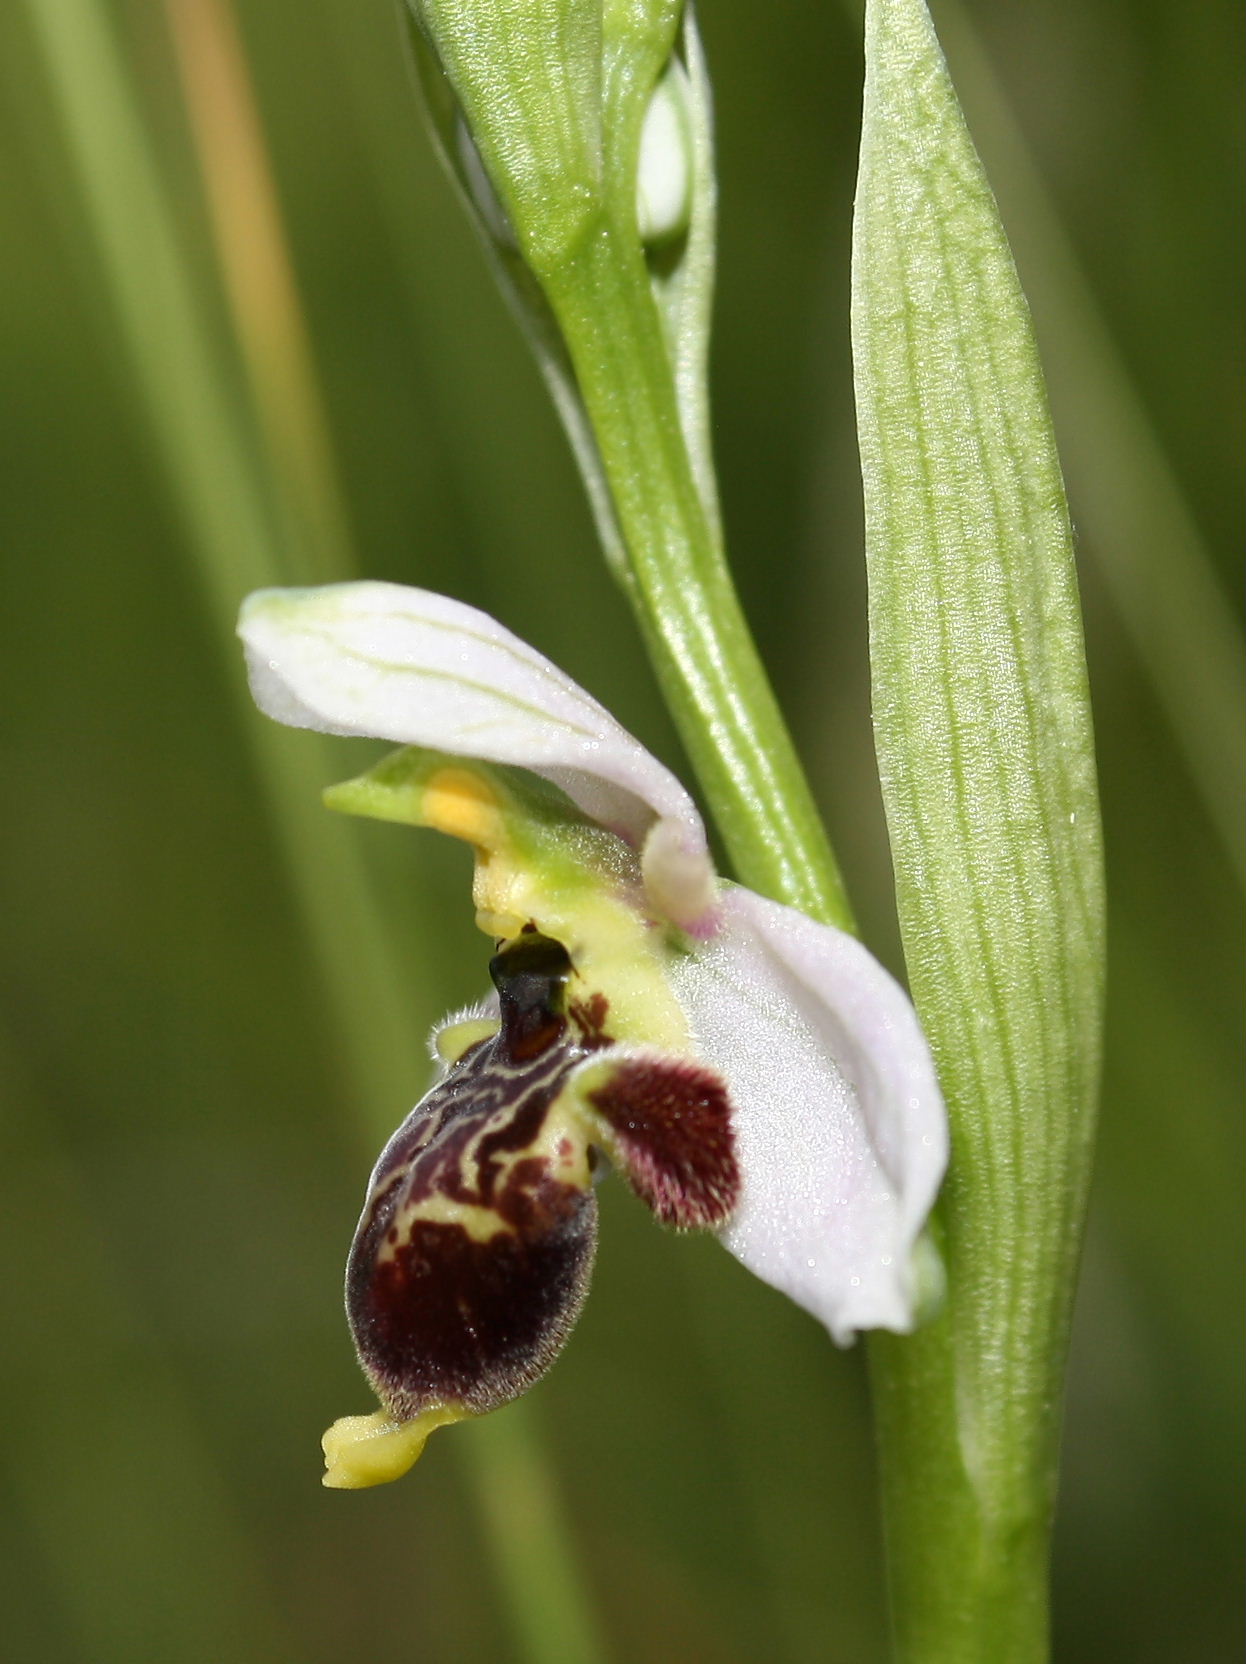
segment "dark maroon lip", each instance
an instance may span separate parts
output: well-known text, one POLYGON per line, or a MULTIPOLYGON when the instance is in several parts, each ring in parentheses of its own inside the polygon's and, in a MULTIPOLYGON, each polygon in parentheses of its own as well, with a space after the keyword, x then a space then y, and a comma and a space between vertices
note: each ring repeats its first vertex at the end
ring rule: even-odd
POLYGON ((690 1060, 621 1051, 613 1063, 608 1004, 600 993, 568 1004, 573 965, 563 945, 529 930, 502 949, 489 965, 501 1002, 499 1033, 469 1048, 396 1131, 376 1166, 347 1267, 347 1310, 361 1363, 385 1407, 400 1420, 447 1402, 481 1414, 521 1394, 545 1372, 565 1342, 585 1297, 595 1249, 596 1217, 588 1144, 601 1143, 642 1200, 665 1222, 682 1228, 722 1224, 735 1204, 739 1187, 725 1086, 713 1072, 690 1060), (589 1058, 602 1062, 586 1100, 582 1127, 570 1116, 563 1133, 551 1139, 548 1120, 573 1073, 589 1058))

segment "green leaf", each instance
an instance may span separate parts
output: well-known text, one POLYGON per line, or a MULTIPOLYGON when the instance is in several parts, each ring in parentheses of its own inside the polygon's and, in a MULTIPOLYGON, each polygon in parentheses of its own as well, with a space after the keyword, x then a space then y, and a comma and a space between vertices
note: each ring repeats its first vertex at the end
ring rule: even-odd
POLYGON ((1031 326, 994 200, 969 137, 926 8, 919 0, 869 0, 866 28, 866 83, 853 264, 853 332, 865 505, 877 746, 911 986, 939 1067, 951 1118, 954 1158, 941 1206, 949 1281, 945 1315, 913 1340, 874 1347, 894 1602, 902 1657, 1004 1661, 1044 1656, 1046 1566, 1062 1372, 1086 1191, 1099 1064, 1103 969, 1103 888, 1092 736, 1069 518, 1031 326))

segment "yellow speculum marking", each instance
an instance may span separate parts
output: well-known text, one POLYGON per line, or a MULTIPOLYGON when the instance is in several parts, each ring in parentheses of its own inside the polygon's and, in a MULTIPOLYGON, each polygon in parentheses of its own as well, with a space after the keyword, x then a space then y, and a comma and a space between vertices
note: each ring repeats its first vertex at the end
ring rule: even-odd
POLYGON ((378 1263, 383 1264, 393 1259, 404 1248, 412 1227, 420 1222, 460 1227, 472 1241, 483 1243, 512 1228, 489 1206, 467 1203, 439 1194, 432 1194, 395 1214, 391 1227, 397 1234, 397 1242, 390 1242, 388 1232, 377 1254, 378 1263))
POLYGON ((549 1176, 557 1182, 587 1190, 591 1182, 586 1131, 578 1112, 578 1101, 565 1090, 550 1106, 538 1135, 527 1148, 505 1152, 501 1166, 504 1183, 512 1168, 518 1163, 532 1156, 546 1161, 549 1176))

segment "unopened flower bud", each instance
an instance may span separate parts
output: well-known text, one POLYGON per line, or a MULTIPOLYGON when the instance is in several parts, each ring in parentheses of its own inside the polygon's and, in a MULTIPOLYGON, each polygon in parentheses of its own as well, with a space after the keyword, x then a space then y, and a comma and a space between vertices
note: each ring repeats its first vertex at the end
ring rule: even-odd
POLYGON ((644 120, 639 151, 636 193, 638 227, 642 242, 649 244, 663 242, 682 233, 687 227, 691 211, 692 175, 686 72, 674 59, 655 89, 644 120))

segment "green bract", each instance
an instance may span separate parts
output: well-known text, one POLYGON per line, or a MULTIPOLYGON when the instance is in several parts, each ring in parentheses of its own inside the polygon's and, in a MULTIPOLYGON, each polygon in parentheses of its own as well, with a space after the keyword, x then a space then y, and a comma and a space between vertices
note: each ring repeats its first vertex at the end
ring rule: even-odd
POLYGON ((616 230, 637 230, 636 193, 641 131, 645 113, 673 49, 681 0, 637 0, 604 4, 599 0, 408 0, 426 52, 425 72, 442 75, 527 261, 534 271, 546 275, 575 259, 584 243, 617 217, 616 230))
POLYGON ((618 292, 653 307, 703 510, 716 525, 718 513, 708 438, 705 374, 713 269, 713 188, 709 90, 691 9, 667 0, 606 4, 599 0, 498 0, 483 5, 410 0, 415 55, 435 136, 480 231, 498 279, 526 330, 576 451, 607 552, 621 574, 626 570, 625 542, 586 398, 580 355, 601 339, 618 292))

